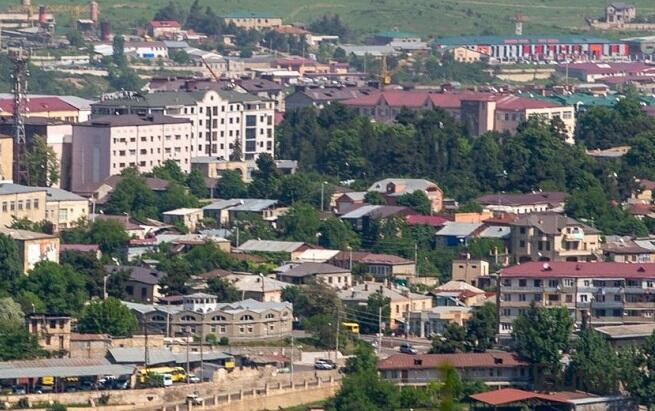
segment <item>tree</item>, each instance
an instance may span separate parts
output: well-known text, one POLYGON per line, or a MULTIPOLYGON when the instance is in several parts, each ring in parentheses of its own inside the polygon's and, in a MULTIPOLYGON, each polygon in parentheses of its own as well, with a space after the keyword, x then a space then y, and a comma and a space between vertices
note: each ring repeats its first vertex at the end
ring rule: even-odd
POLYGON ((179 184, 184 184, 186 179, 186 175, 181 169, 177 163, 173 160, 165 160, 162 164, 154 167, 152 171, 152 174, 154 177, 164 179, 171 182, 175 182, 179 184))
POLYGON ((253 198, 273 198, 277 197, 280 172, 278 170, 274 160, 269 153, 264 153, 259 155, 256 162, 258 168, 252 172, 253 179, 249 186, 249 195, 253 198))
POLYGON ((226 170, 221 173, 221 176, 215 187, 214 191, 217 197, 224 199, 242 198, 247 197, 248 189, 245 183, 244 183, 240 172, 235 170, 226 170))
POLYGON ((295 241, 300 241, 309 243, 313 243, 317 240, 316 236, 319 230, 321 224, 318 211, 308 204, 299 202, 289 208, 289 210, 278 219, 279 228, 284 238, 295 241))
POLYGON ((17 220, 15 216, 12 216, 12 222, 10 228, 19 229, 49 234, 53 234, 54 230, 54 227, 52 223, 46 220, 43 220, 39 222, 33 221, 25 217, 17 220))
POLYGON ((159 203, 159 208, 161 212, 182 208, 193 208, 198 206, 198 201, 196 197, 189 193, 185 187, 176 182, 169 183, 165 192, 161 195, 159 203))
POLYGON ((113 220, 98 219, 89 226, 88 235, 89 242, 93 244, 98 244, 103 254, 110 256, 120 256, 124 248, 127 244, 130 238, 124 227, 120 222, 113 220))
POLYGON ((95 252, 85 252, 73 250, 67 250, 60 253, 60 264, 65 265, 70 265, 77 272, 83 275, 86 284, 85 288, 88 295, 92 296, 103 297, 104 277, 107 274, 103 266, 97 257, 95 252))
POLYGON ((38 136, 34 136, 29 147, 23 156, 22 163, 26 173, 24 184, 31 186, 51 186, 59 181, 59 165, 56 154, 53 148, 48 145, 45 138, 38 136))
POLYGON ((646 339, 641 347, 633 347, 627 350, 623 355, 623 376, 622 380, 632 396, 639 400, 639 403, 645 405, 650 408, 655 402, 655 333, 646 339))
POLYGON ((32 359, 44 356, 46 353, 39 347, 36 335, 30 334, 25 326, 21 323, 0 321, 0 361, 6 361, 32 359))
POLYGON ((432 210, 432 203, 424 192, 420 190, 417 190, 412 193, 407 193, 400 196, 396 198, 396 204, 400 206, 404 206, 410 208, 419 213, 425 215, 431 214, 432 210))
POLYGON ((127 65, 127 62, 124 51, 124 40, 123 36, 118 35, 114 36, 113 43, 113 50, 112 59, 113 63, 121 69, 127 65))
POLYGON ((47 261, 41 261, 30 271, 29 276, 22 278, 20 289, 31 292, 42 301, 48 313, 76 314, 79 313, 87 298, 84 278, 67 265, 63 266, 53 262, 47 261))
POLYGON ((177 2, 170 1, 166 6, 159 9, 155 14, 153 20, 160 21, 172 20, 182 23, 185 21, 185 16, 186 12, 183 10, 177 2))
POLYGON ((186 180, 186 184, 190 191, 192 195, 198 198, 206 198, 208 193, 208 187, 205 179, 202 174, 199 170, 194 169, 187 175, 186 180))
POLYGON ((365 203, 366 203, 374 205, 386 205, 387 201, 384 196, 380 193, 376 191, 370 191, 365 194, 364 199, 365 203))
POLYGON ((471 318, 467 321, 466 325, 467 339, 470 343, 473 350, 478 352, 482 352, 492 347, 494 343, 498 322, 496 305, 488 301, 487 303, 475 310, 471 318))
POLYGON ((121 214, 125 213, 137 217, 145 217, 156 218, 158 213, 157 200, 152 190, 147 186, 145 178, 138 173, 138 171, 132 168, 127 168, 121 173, 122 179, 116 186, 112 192, 110 198, 105 207, 107 213, 114 214, 121 214))
POLYGON ((24 314, 20 305, 16 302, 10 297, 4 297, 0 299, 0 323, 16 323, 23 324, 24 320, 24 314))
POLYGON ((22 276, 23 271, 22 260, 19 255, 16 243, 12 238, 4 234, 0 234, 0 295, 4 294, 8 294, 15 290, 18 281, 22 276))
POLYGON ((576 340, 569 365, 569 375, 576 376, 586 386, 577 388, 585 391, 600 395, 606 395, 617 394, 619 387, 619 373, 620 369, 619 360, 616 351, 604 337, 597 331, 590 329, 586 329, 581 332, 578 339, 576 340))
POLYGON ((215 277, 210 279, 207 284, 209 292, 210 293, 217 296, 219 302, 231 302, 240 301, 242 296, 241 293, 232 283, 225 279, 219 277, 215 277))
POLYGON ((460 409, 457 403, 461 397, 462 387, 462 381, 456 369, 452 365, 445 363, 439 367, 440 376, 442 383, 439 391, 440 397, 439 411, 454 411, 460 409))
POLYGON ((334 217, 329 217, 320 223, 319 232, 321 234, 319 238, 319 245, 326 248, 342 250, 350 248, 351 249, 357 249, 360 245, 360 238, 352 229, 350 225, 342 220, 334 217))
POLYGON ((533 302, 525 314, 519 315, 513 324, 512 333, 518 355, 532 364, 551 364, 558 367, 562 355, 568 348, 568 343, 573 325, 573 321, 565 307, 551 308, 537 307, 533 302))
POLYGON ((443 336, 434 336, 432 339, 432 345, 429 352, 435 354, 453 353, 467 351, 466 328, 463 327, 455 323, 448 323, 443 336))
POLYGON ((138 324, 136 319, 128 307, 122 304, 121 301, 113 297, 109 297, 106 299, 93 301, 85 307, 78 322, 78 328, 81 332, 92 333, 105 333, 114 336, 131 336, 132 332, 138 329, 138 324))

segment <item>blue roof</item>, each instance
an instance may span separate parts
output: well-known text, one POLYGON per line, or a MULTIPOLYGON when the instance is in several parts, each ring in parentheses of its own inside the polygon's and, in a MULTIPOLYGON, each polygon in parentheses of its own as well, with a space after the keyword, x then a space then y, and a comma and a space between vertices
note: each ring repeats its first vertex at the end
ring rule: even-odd
POLYGON ((601 44, 610 44, 615 42, 610 40, 596 37, 576 36, 515 36, 460 36, 440 38, 435 40, 433 44, 444 46, 471 45, 492 45, 515 44, 584 44, 590 43, 601 44))

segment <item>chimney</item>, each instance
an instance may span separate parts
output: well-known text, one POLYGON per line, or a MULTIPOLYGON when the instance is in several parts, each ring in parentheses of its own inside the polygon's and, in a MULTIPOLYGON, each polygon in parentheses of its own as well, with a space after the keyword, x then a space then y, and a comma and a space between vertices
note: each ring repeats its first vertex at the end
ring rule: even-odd
POLYGON ((45 5, 40 5, 39 8, 38 17, 40 26, 41 25, 45 25, 46 23, 46 16, 47 10, 45 5))
POLYGON ((97 2, 96 1, 92 1, 89 6, 89 14, 90 20, 91 20, 95 23, 97 23, 99 18, 99 7, 97 2))

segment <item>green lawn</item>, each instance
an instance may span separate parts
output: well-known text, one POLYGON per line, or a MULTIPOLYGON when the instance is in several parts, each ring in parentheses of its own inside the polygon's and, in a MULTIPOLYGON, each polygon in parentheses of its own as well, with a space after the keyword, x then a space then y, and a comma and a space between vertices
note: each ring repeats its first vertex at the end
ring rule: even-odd
MULTIPOLYGON (((529 19, 524 25, 524 34, 567 33, 587 30, 584 16, 596 17, 602 15, 607 0, 499 0, 278 0, 274 2, 261 0, 201 0, 202 5, 209 5, 220 14, 235 11, 253 11, 270 12, 281 15, 287 23, 307 22, 326 13, 338 13, 349 25, 360 33, 366 33, 397 28, 403 31, 417 32, 424 36, 439 36, 490 33, 501 34, 512 34, 513 25, 509 18, 517 13, 523 13, 529 19)), ((143 23, 150 19, 157 9, 166 4, 169 0, 147 0, 136 2, 121 0, 100 0, 101 18, 109 18, 116 31, 124 31, 138 22, 143 23)), ((651 0, 637 0, 630 3, 636 4, 638 15, 655 15, 655 3, 651 0)), ((54 0, 47 5, 87 4, 86 0, 54 0)), ((58 21, 65 24, 71 20, 71 12, 57 12, 58 21)), ((18 0, 0 0, 0 6, 16 5, 18 0)), ((192 0, 180 0, 179 3, 187 7, 191 4, 192 0)), ((88 13, 85 7, 80 17, 87 18, 88 13)))

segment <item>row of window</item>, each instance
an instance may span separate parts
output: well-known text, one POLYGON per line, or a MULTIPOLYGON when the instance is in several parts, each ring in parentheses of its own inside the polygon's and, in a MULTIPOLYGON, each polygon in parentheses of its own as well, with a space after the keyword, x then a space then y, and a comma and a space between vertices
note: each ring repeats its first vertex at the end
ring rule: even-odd
POLYGON ((13 201, 2 201, 2 212, 21 210, 39 209, 39 199, 32 199, 13 201))

